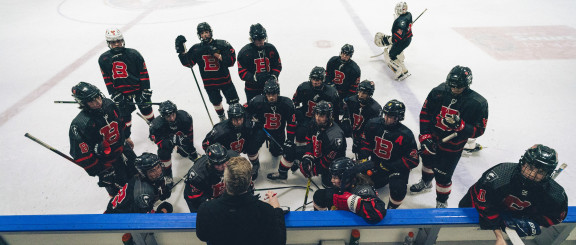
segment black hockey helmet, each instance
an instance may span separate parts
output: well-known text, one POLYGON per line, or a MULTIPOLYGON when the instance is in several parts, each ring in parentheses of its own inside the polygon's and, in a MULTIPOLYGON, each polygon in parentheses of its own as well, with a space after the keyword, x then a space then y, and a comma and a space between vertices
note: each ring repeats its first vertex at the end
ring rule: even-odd
POLYGON ((250 27, 249 35, 252 42, 256 40, 266 39, 267 38, 267 34, 266 29, 259 23, 255 23, 257 24, 252 24, 250 27))
POLYGON ((228 150, 219 143, 215 143, 209 146, 208 146, 206 151, 210 165, 210 166, 219 165, 226 163, 230 158, 228 155, 228 150))
MULTIPOLYGON (((558 159, 557 152, 553 149, 549 147, 545 146, 541 144, 537 144, 526 150, 524 154, 520 159, 520 165, 519 163, 520 170, 525 164, 530 165, 538 169, 537 171, 541 172, 545 177, 540 181, 536 181, 542 183, 550 179, 552 175, 558 164, 558 159)), ((522 175, 526 183, 535 183, 534 179, 522 175)))
POLYGON ((309 78, 311 80, 313 79, 322 81, 323 82, 324 82, 326 74, 326 70, 322 67, 317 66, 313 68, 310 73, 309 78))
POLYGON ((81 109, 86 108, 88 102, 92 101, 96 98, 100 96, 100 97, 104 97, 103 96, 100 90, 95 86, 91 84, 82 81, 75 85, 71 88, 72 94, 73 98, 74 96, 75 101, 79 104, 81 109))
POLYGON ((372 96, 375 90, 375 85, 373 81, 365 80, 364 80, 358 84, 358 91, 360 91, 370 95, 371 96, 372 96))
POLYGON ((327 121, 323 124, 316 124, 321 128, 326 128, 330 126, 332 124, 333 120, 333 107, 332 103, 324 101, 319 101, 315 106, 313 110, 314 115, 326 115, 327 117, 327 121))
POLYGON ((447 77, 446 82, 449 87, 458 88, 460 88, 469 87, 472 82, 473 77, 470 68, 462 66, 457 65, 450 71, 447 77))
POLYGON ((353 45, 349 44, 345 44, 341 49, 341 53, 343 53, 350 56, 351 57, 352 57, 354 53, 354 49, 353 45))
POLYGON ((212 38, 213 33, 212 30, 211 26, 206 22, 202 22, 197 25, 197 33, 198 37, 202 42, 206 42, 210 40, 203 40, 201 36, 201 33, 205 31, 207 31, 209 32, 211 36, 210 38, 212 38))
MULTIPOLYGON (((148 170, 152 169, 161 164, 161 163, 157 155, 152 153, 145 152, 140 156, 138 156, 135 160, 135 166, 141 176, 144 177, 148 178, 148 173, 147 175, 148 170)), ((159 175, 155 180, 159 179, 163 175, 159 175)))
POLYGON ((397 122, 404 120, 405 112, 406 108, 403 102, 401 102, 395 99, 388 101, 383 107, 382 113, 384 117, 384 115, 393 116, 397 117, 397 122))
POLYGON ((169 100, 162 102, 159 107, 159 112, 161 116, 162 117, 166 117, 172 114, 173 113, 177 112, 177 107, 174 103, 169 100))
POLYGON ((265 82, 264 87, 263 91, 264 93, 265 94, 280 94, 280 87, 275 77, 273 76, 272 76, 265 82))
POLYGON ((347 157, 342 157, 334 160, 332 164, 330 165, 329 170, 330 174, 333 176, 337 176, 340 180, 340 185, 341 183, 340 189, 345 189, 347 184, 350 183, 352 177, 353 178, 355 174, 352 173, 353 167, 354 169, 355 164, 353 160, 347 157))
POLYGON ((241 104, 237 103, 231 105, 230 106, 227 112, 228 114, 229 119, 238 118, 243 118, 245 115, 245 109, 241 104))

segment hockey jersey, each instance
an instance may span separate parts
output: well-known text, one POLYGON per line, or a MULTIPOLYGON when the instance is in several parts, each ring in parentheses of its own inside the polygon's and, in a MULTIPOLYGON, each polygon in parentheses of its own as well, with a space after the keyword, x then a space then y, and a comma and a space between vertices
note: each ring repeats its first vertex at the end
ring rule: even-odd
POLYGON ((201 76, 203 80, 204 86, 206 88, 216 87, 232 83, 230 73, 228 68, 234 65, 236 61, 236 54, 234 49, 227 41, 215 39, 208 44, 198 43, 192 46, 187 53, 178 55, 182 65, 190 68, 197 64, 198 64, 201 76), (211 48, 209 46, 215 47, 222 57, 221 61, 213 56, 211 52, 211 48))
POLYGON ((264 81, 260 81, 256 82, 254 79, 254 75, 258 73, 267 72, 271 75, 273 75, 278 78, 282 69, 281 59, 275 46, 269 43, 265 43, 263 47, 259 50, 252 42, 243 47, 238 54, 238 73, 240 77, 245 83, 246 90, 262 90, 264 85, 264 81))
POLYGON ((137 50, 129 48, 124 48, 122 52, 118 53, 112 50, 108 50, 100 56, 98 61, 100 66, 101 72, 107 88, 108 93, 111 95, 117 92, 121 92, 125 94, 131 94, 139 90, 150 89, 150 83, 148 71, 143 57, 137 50))
POLYGON ((346 62, 342 62, 339 56, 334 56, 327 61, 326 70, 326 76, 325 80, 328 85, 334 85, 338 91, 339 97, 343 99, 348 97, 354 94, 356 94, 359 81, 360 81, 361 71, 359 67, 355 61, 351 59, 346 62))

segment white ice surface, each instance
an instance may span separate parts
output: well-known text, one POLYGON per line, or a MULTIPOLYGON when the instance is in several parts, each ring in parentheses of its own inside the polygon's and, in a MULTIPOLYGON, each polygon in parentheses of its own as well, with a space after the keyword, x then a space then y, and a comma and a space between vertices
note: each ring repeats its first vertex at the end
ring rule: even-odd
MULTIPOLYGON (((362 79, 373 79, 376 84, 375 98, 382 104, 391 99, 400 99, 408 105, 405 122, 417 135, 419 111, 428 92, 444 80, 449 70, 456 65, 469 66, 475 75, 472 88, 488 99, 490 112, 486 134, 477 140, 485 149, 461 160, 455 172, 449 207, 455 207, 470 185, 476 181, 484 170, 500 162, 517 161, 526 149, 537 142, 548 145, 559 151, 560 161, 568 163, 570 167, 556 180, 567 190, 570 206, 575 202, 574 171, 574 135, 573 127, 576 85, 573 70, 576 66, 575 59, 497 60, 457 32, 453 28, 464 27, 565 26, 576 29, 576 1, 557 1, 514 0, 508 1, 408 1, 414 19, 424 8, 429 9, 413 27, 414 39, 405 53, 407 66, 413 76, 402 82, 394 81, 382 58, 368 58, 382 51, 372 43, 373 35, 379 31, 389 34, 395 2, 372 0, 350 1, 317 0, 269 1, 260 0, 136 1, 104 0, 97 1, 63 0, 26 1, 2 0, 0 10, 0 67, 2 95, 0 99, 0 191, 0 215, 103 213, 109 198, 106 191, 96 185, 97 179, 89 176, 79 167, 24 137, 27 132, 65 153, 69 152, 68 127, 78 110, 74 104, 54 104, 53 100, 71 100, 70 88, 79 81, 87 81, 106 91, 97 63, 98 56, 108 49, 104 41, 104 30, 110 26, 117 26, 123 31, 127 47, 138 49, 145 58, 150 75, 154 101, 170 100, 193 115, 196 147, 200 149, 200 143, 211 127, 190 70, 181 65, 174 50, 174 38, 181 33, 188 38, 187 47, 197 42, 196 25, 204 20, 212 26, 215 38, 228 40, 238 52, 248 41, 249 25, 259 22, 267 29, 270 43, 276 46, 282 58, 283 68, 280 78, 282 95, 291 97, 298 84, 306 80, 313 66, 324 66, 330 57, 338 54, 343 44, 349 43, 355 46, 354 59, 362 69, 362 79)), ((147 125, 134 114, 132 131, 137 153, 156 151, 155 145, 147 139, 147 125)), ((435 206, 435 192, 416 196, 407 195, 401 208, 431 208, 435 206)), ((277 164, 266 150, 261 149, 262 170, 255 187, 281 186, 264 180, 267 172, 275 171, 277 164)), ((295 208, 303 203, 304 189, 279 192, 280 203, 295 208)), ((187 170, 192 162, 173 154, 174 177, 177 181, 187 170)), ((169 200, 175 204, 175 212, 188 212, 180 183, 169 200)), ((235 65, 230 72, 243 103, 246 98, 235 65)), ((305 179, 299 174, 291 175, 288 184, 305 185, 305 179)), ((412 171, 409 184, 417 182, 421 175, 419 167, 412 171)), ((381 199, 387 201, 389 192, 386 187, 380 190, 381 199)), ((216 120, 216 115, 209 104, 210 115, 216 120)), ((573 47, 566 47, 566 52, 575 52, 573 47)))

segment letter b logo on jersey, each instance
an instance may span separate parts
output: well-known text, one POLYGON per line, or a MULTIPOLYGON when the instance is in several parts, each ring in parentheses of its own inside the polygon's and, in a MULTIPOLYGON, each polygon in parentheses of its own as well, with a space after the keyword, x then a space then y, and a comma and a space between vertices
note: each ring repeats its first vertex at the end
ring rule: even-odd
POLYGON ((375 146, 373 152, 375 155, 382 159, 388 160, 390 159, 393 148, 393 143, 390 141, 386 139, 377 136, 376 138, 375 136, 375 146))
POLYGON ((256 67, 256 68, 255 72, 258 73, 266 72, 270 70, 269 65, 269 59, 267 58, 256 58, 255 60, 254 58, 254 63, 256 67))
POLYGON ((211 55, 203 55, 202 58, 205 64, 204 69, 204 71, 218 71, 220 68, 218 60, 213 56, 211 55))
POLYGON ((338 70, 336 70, 335 69, 334 74, 335 72, 333 82, 335 84, 337 84, 341 85, 343 82, 345 78, 345 73, 342 72, 338 70))
POLYGON ((275 130, 279 128, 281 124, 281 115, 279 114, 266 113, 264 114, 265 120, 265 124, 264 126, 266 129, 275 130))
POLYGON ((124 62, 120 61, 114 61, 112 65, 112 73, 113 79, 123 78, 127 78, 129 75, 127 71, 127 66, 124 62))

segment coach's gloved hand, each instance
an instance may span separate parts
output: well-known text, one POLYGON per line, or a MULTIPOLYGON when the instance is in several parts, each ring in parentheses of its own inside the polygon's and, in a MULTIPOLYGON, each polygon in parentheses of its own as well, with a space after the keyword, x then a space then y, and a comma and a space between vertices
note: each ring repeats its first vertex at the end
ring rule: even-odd
POLYGON ((313 161, 313 157, 309 155, 304 155, 301 161, 300 168, 301 173, 305 176, 304 177, 308 178, 312 177, 313 161))
POLYGON ((451 114, 447 114, 441 121, 443 125, 444 125, 448 128, 457 132, 462 130, 464 128, 465 124, 458 115, 451 114))
POLYGON ((179 35, 176 39, 175 42, 175 46, 177 54, 178 53, 184 53, 186 51, 185 48, 184 44, 187 40, 186 39, 183 35, 179 35))
POLYGON ((421 150, 422 154, 427 155, 436 155, 437 147, 437 145, 432 138, 432 135, 430 134, 424 134, 419 136, 419 140, 421 144, 421 150))
POLYGON ((539 224, 532 220, 527 218, 522 219, 520 218, 516 218, 504 215, 502 217, 504 221, 505 226, 501 228, 503 229, 504 231, 506 227, 508 227, 515 230, 520 237, 539 235, 541 233, 541 229, 539 225, 539 224))

